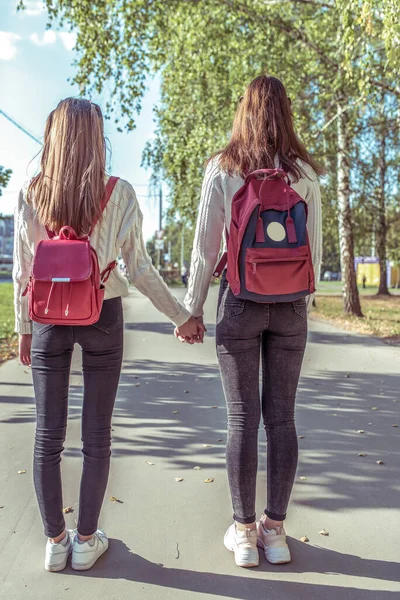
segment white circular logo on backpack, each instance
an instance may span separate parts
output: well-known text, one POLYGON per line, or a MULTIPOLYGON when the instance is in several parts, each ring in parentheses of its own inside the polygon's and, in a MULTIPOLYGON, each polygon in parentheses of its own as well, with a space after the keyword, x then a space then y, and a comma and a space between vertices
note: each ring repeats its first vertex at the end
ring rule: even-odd
POLYGON ((286 236, 286 232, 285 229, 281 223, 277 222, 271 222, 267 227, 266 232, 269 238, 274 241, 276 242, 280 242, 284 240, 286 236))

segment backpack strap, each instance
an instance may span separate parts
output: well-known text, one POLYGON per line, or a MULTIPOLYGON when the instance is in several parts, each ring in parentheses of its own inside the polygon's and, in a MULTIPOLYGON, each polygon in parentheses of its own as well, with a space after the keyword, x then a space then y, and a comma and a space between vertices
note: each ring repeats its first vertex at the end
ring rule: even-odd
POLYGON ((274 169, 259 169, 254 171, 247 174, 245 178, 245 184, 252 179, 258 178, 264 175, 266 180, 267 179, 284 178, 288 176, 285 171, 281 169, 276 168, 274 169))
POLYGON ((213 273, 213 277, 219 278, 222 274, 227 264, 228 258, 228 253, 224 252, 215 269, 213 273))
MULTIPOLYGON (((101 203, 101 212, 103 213, 109 201, 115 186, 119 178, 114 176, 110 176, 105 188, 104 194, 101 203)), ((46 231, 49 238, 52 239, 56 237, 56 233, 51 231, 46 227, 46 231)), ((99 220, 99 217, 94 223, 89 233, 89 238, 92 233, 99 220)))
MULTIPOLYGON (((114 176, 110 176, 105 189, 101 204, 101 212, 103 213, 109 201, 115 186, 119 178, 114 176)), ((94 223, 89 233, 89 238, 93 231, 99 220, 99 217, 94 223)))

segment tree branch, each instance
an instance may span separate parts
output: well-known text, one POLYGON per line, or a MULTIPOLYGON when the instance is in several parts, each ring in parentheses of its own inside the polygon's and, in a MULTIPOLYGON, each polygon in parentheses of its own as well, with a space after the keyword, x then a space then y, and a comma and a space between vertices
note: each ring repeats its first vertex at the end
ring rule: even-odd
MULTIPOLYGON (((319 56, 322 62, 339 68, 339 63, 326 54, 325 50, 321 48, 307 37, 305 33, 290 23, 281 19, 276 20, 271 20, 269 24, 286 33, 295 39, 302 42, 319 56)), ((259 22, 259 14, 256 14, 247 7, 242 4, 229 0, 220 0, 222 4, 227 6, 232 9, 243 13, 254 22, 259 22)), ((371 78, 367 80, 372 86, 380 88, 400 98, 400 90, 392 87, 388 84, 371 78)), ((307 3, 307 4, 316 3, 327 8, 334 8, 334 5, 330 5, 326 4, 322 5, 314 0, 287 0, 292 2, 307 3)), ((282 2, 276 2, 276 4, 282 4, 282 2)), ((269 0, 266 3, 271 3, 269 0)))

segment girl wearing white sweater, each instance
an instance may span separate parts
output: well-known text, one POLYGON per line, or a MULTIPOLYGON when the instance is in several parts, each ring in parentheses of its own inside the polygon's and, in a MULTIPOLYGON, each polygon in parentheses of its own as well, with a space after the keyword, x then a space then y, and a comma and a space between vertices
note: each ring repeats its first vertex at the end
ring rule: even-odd
POLYGON ((99 106, 87 100, 70 98, 61 102, 47 120, 40 172, 20 194, 15 216, 14 274, 16 330, 20 335, 20 358, 23 365, 32 366, 37 416, 34 456, 34 483, 47 540, 45 568, 50 571, 59 571, 65 568, 70 553, 72 553, 72 567, 79 570, 88 570, 107 549, 108 541, 105 533, 98 529, 98 521, 109 474, 111 420, 121 369, 123 345, 123 321, 121 297, 128 295, 128 284, 117 268, 113 270, 105 286, 105 299, 99 321, 91 326, 44 325, 30 322, 27 297, 24 293, 29 281, 35 249, 40 241, 48 237, 46 229, 56 233, 65 225, 72 227, 79 236, 87 236, 96 222, 89 241, 97 253, 101 272, 116 259, 121 250, 132 283, 151 300, 155 307, 169 318, 191 342, 202 340, 204 328, 172 295, 154 267, 146 251, 142 233, 142 215, 134 190, 127 181, 118 180, 103 214, 101 204, 108 178, 105 173, 106 149, 102 114, 99 106), (83 462, 77 532, 66 531, 63 513, 60 465, 67 424, 69 378, 72 354, 75 343, 81 345, 84 383, 82 422, 83 462))
MULTIPOLYGON (((227 531, 224 542, 226 547, 234 553, 237 566, 249 567, 258 565, 257 543, 264 549, 267 560, 275 564, 291 561, 283 526, 297 466, 298 448, 294 417, 295 398, 307 336, 307 309, 305 297, 289 302, 266 304, 241 299, 234 295, 224 273, 221 284, 216 332, 217 352, 228 409, 227 466, 235 522, 227 531), (267 435, 267 504, 261 519, 257 523, 255 509, 258 431, 261 415, 267 435), (262 388, 261 399, 259 390, 260 356, 261 360, 262 388)), ((234 121, 231 139, 225 148, 209 160, 204 179, 185 306, 201 322, 209 284, 217 262, 224 231, 230 228, 232 198, 243 185, 246 174, 261 169, 282 168, 289 176, 291 186, 308 205, 307 226, 316 283, 319 275, 322 242, 321 227, 321 203, 317 175, 322 172, 295 134, 289 99, 281 82, 274 77, 260 76, 252 82, 241 99, 234 121)), ((177 328, 177 334, 184 338, 181 328, 177 328)))

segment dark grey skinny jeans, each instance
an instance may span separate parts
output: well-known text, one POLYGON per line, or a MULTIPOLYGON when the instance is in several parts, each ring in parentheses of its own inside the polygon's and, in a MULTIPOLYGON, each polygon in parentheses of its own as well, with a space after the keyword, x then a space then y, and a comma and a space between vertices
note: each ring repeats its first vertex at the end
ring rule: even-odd
POLYGON ((68 397, 71 361, 74 346, 76 342, 82 347, 82 362, 84 385, 82 419, 83 467, 80 490, 78 530, 82 535, 92 535, 97 529, 99 516, 107 484, 110 464, 111 420, 121 370, 123 346, 123 315, 121 297, 104 301, 99 321, 95 325, 82 327, 45 325, 34 323, 32 346, 32 369, 37 415, 34 455, 34 484, 46 535, 51 538, 59 536, 65 529, 63 509, 60 463, 66 434, 68 410, 68 397))
POLYGON ((294 417, 296 392, 307 339, 307 312, 305 299, 290 303, 262 304, 236 298, 230 289, 224 274, 221 284, 219 299, 216 333, 217 351, 228 410, 227 468, 235 520, 244 524, 253 523, 255 519, 256 482, 258 463, 258 431, 262 412, 267 439, 267 502, 265 513, 271 519, 280 521, 285 519, 296 472, 298 456, 298 443, 294 417), (262 390, 260 402, 260 355, 262 370, 262 390))

